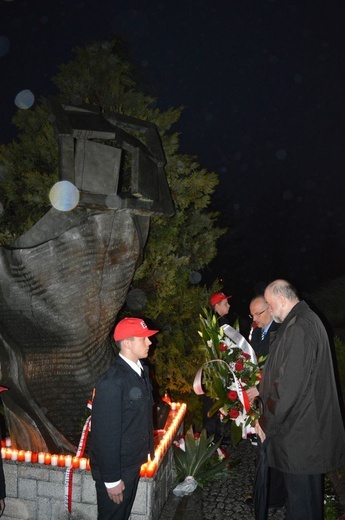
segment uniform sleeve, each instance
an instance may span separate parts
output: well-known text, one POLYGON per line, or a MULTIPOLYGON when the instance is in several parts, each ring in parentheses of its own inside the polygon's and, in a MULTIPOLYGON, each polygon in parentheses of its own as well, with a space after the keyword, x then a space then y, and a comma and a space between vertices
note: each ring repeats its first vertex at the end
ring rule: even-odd
POLYGON ((91 431, 91 438, 92 450, 103 482, 115 482, 121 480, 121 439, 122 391, 122 386, 111 377, 105 377, 99 382, 96 387, 92 410, 91 431))
POLYGON ((2 458, 0 456, 0 499, 4 499, 6 496, 5 483, 5 479, 4 475, 2 458))

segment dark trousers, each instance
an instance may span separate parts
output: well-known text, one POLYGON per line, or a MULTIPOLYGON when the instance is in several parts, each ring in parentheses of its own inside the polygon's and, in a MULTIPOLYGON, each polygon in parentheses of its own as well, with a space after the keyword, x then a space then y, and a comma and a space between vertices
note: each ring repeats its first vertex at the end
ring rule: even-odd
POLYGON ((286 497, 286 491, 284 481, 284 474, 278 470, 274 468, 268 467, 269 481, 269 490, 268 503, 269 507, 280 507, 284 504, 286 497))
POLYGON ((103 482, 96 481, 97 504, 98 508, 98 520, 128 520, 131 513, 131 511, 136 494, 139 480, 139 474, 137 477, 124 480, 125 484, 125 488, 123 492, 123 501, 119 504, 115 503, 109 498, 106 487, 103 482))
MULTIPOLYGON (((286 492, 284 480, 284 475, 282 472, 275 468, 268 467, 267 471, 268 471, 267 481, 268 485, 268 493, 267 497, 268 501, 267 507, 281 507, 284 505, 286 498, 286 492)), ((260 451, 258 451, 255 461, 256 469, 260 463, 260 451)), ((255 486, 254 484, 253 497, 255 493, 255 486)), ((258 469, 255 470, 258 471, 258 469)))
POLYGON ((284 479, 287 496, 287 515, 286 520, 323 520, 323 475, 300 475, 284 473, 284 479))

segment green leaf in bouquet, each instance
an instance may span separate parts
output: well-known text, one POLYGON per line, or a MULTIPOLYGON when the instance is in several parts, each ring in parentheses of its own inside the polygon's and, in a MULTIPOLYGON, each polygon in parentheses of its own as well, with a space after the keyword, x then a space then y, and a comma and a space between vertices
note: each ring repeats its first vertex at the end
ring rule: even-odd
POLYGON ((242 427, 236 425, 235 421, 232 421, 231 425, 232 435, 232 439, 235 446, 237 446, 241 440, 242 438, 242 427))
POLYGON ((218 443, 213 443, 213 436, 207 437, 206 431, 207 430, 203 429, 199 438, 199 443, 197 447, 197 451, 191 468, 192 474, 197 481, 198 479, 199 473, 203 467, 204 467, 208 460, 214 457, 215 450, 219 447, 221 441, 216 442, 218 443))
POLYGON ((187 464, 187 456, 185 452, 177 446, 173 445, 173 450, 175 466, 178 478, 178 479, 182 481, 189 474, 186 474, 187 464))
MULTIPOLYGON (((198 454, 198 451, 195 437, 192 426, 191 426, 186 433, 185 437, 185 441, 186 455, 187 456, 186 461, 187 466, 190 472, 192 469, 198 454)), ((187 476, 189 475, 194 476, 193 473, 189 473, 187 476)))
POLYGON ((208 411, 208 416, 211 417, 222 408, 225 404, 225 402, 220 399, 217 399, 212 405, 208 411))
POLYGON ((201 488, 206 483, 219 476, 227 470, 227 460, 219 461, 215 451, 220 446, 221 440, 213 444, 214 435, 208 437, 204 428, 199 437, 196 439, 192 427, 190 427, 185 436, 185 451, 174 445, 173 448, 175 464, 176 469, 179 480, 182 481, 188 476, 193 476, 201 488))
POLYGON ((227 385, 227 374, 223 375, 219 372, 215 373, 213 381, 213 388, 218 398, 225 402, 227 399, 227 392, 228 394, 227 385))
POLYGON ((227 459, 223 459, 223 460, 218 462, 199 472, 198 478, 197 482, 200 487, 203 487, 214 479, 227 476, 229 472, 228 463, 227 459))

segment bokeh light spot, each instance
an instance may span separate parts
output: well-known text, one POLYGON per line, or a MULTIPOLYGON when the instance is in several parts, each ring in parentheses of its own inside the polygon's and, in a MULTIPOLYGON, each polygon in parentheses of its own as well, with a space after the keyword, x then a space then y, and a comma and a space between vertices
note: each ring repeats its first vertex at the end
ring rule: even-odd
POLYGON ((78 106, 82 105, 83 101, 82 97, 78 94, 74 94, 72 97, 72 104, 76 106, 78 106))
POLYGON ((128 292, 128 293, 126 297, 126 304, 130 309, 135 310, 140 310, 144 308, 147 302, 147 298, 145 294, 142 290, 138 289, 133 289, 128 292))
POLYGON ((291 200, 293 197, 293 192, 292 194, 291 190, 285 190, 283 194, 283 199, 286 200, 291 200))
POLYGON ((287 154, 286 150, 284 149, 278 149, 276 153, 276 158, 279 160, 284 160, 286 158, 287 154))
POLYGON ((33 94, 29 89, 27 89, 20 91, 16 96, 14 102, 17 107, 21 109, 28 109, 34 104, 35 98, 33 94))
POLYGON ((0 57, 4 56, 5 55, 9 52, 10 46, 10 42, 7 36, 0 36, 0 57))
POLYGON ((60 211, 69 211, 76 207, 79 201, 79 191, 73 184, 68 181, 60 181, 55 184, 51 189, 49 194, 49 198, 51 203, 54 208, 60 211))
POLYGON ((194 271, 190 274, 189 279, 190 283, 194 285, 198 284, 201 280, 202 277, 200 273, 196 271, 194 271))

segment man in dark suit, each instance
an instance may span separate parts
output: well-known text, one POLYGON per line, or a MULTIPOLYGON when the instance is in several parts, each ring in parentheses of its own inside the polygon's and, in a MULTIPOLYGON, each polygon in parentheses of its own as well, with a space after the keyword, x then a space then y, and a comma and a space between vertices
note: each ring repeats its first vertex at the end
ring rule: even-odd
MULTIPOLYGON (((256 325, 252 333, 251 344, 257 356, 258 360, 263 356, 267 356, 269 352, 270 336, 271 333, 277 331, 279 324, 276 323, 269 312, 267 304, 262 294, 253 298, 250 303, 250 317, 256 325)), ((260 365, 264 364, 264 361, 260 363, 260 365)))
POLYGON ((90 455, 92 474, 96 484, 98 512, 98 520, 128 520, 137 490, 141 465, 147 461, 148 455, 154 456, 153 426, 152 413, 153 402, 151 385, 147 367, 143 367, 140 360, 148 356, 151 336, 157 333, 157 330, 150 330, 141 318, 125 318, 116 325, 114 333, 115 342, 120 351, 110 368, 101 377, 96 386, 93 403, 91 426, 90 455))
MULTIPOLYGON (((268 309, 268 306, 262 294, 253 298, 250 303, 250 317, 256 325, 252 332, 250 343, 254 350, 258 360, 262 357, 267 357, 269 350, 269 346, 272 332, 276 332, 280 325, 274 321, 268 309)), ((250 401, 252 402, 255 397, 259 395, 258 387, 251 387, 247 392, 250 401)), ((263 366, 265 362, 265 360, 259 362, 259 366, 263 366)))
MULTIPOLYGON (((256 325, 252 332, 251 345, 255 352, 258 359, 265 356, 265 359, 259 362, 259 366, 263 366, 268 355, 270 342, 274 336, 280 325, 274 321, 269 311, 269 308, 262 294, 253 298, 250 303, 250 317, 256 325)), ((270 467, 269 474, 269 507, 281 507, 284 503, 286 494, 283 477, 282 473, 270 467)), ((251 403, 259 394, 259 387, 252 387, 247 390, 247 394, 251 403)), ((256 435, 250 437, 251 442, 257 446, 257 440, 256 435)))

